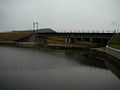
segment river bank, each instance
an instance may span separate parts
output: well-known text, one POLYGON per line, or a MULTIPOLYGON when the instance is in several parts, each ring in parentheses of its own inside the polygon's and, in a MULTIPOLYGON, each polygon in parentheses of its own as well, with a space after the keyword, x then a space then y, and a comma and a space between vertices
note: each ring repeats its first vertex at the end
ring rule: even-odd
POLYGON ((48 43, 47 48, 60 49, 85 49, 89 50, 87 49, 96 47, 98 46, 92 45, 80 45, 68 44, 62 44, 64 45, 60 44, 49 44, 48 43))
POLYGON ((28 47, 30 47, 39 48, 37 47, 42 48, 51 48, 55 49, 53 48, 60 49, 87 49, 97 47, 97 46, 93 44, 94 45, 90 44, 92 45, 88 44, 89 45, 85 44, 80 44, 82 45, 76 44, 68 44, 70 43, 64 44, 58 44, 60 43, 56 44, 58 43, 54 44, 48 43, 44 45, 41 45, 37 42, 20 42, 6 41, 0 41, 0 45, 10 45, 19 46, 23 47, 21 46, 25 47, 23 46, 28 47))
POLYGON ((90 49, 91 54, 91 58, 99 59, 104 61, 106 63, 104 63, 106 66, 106 68, 111 69, 112 72, 114 72, 114 74, 120 78, 120 59, 114 55, 111 54, 106 51, 106 49, 105 49, 94 48, 90 49))
POLYGON ((90 53, 96 56, 96 58, 101 59, 108 59, 109 57, 113 58, 112 61, 113 59, 118 61, 119 59, 120 61, 120 56, 119 58, 120 54, 120 50, 119 52, 116 51, 119 51, 114 49, 110 50, 111 49, 107 47, 101 48, 95 45, 79 45, 65 44, 49 44, 42 46, 37 44, 39 43, 35 42, 18 42, 4 41, 0 41, 0 45, 1 45, 5 46, 3 45, 11 46, 24 47, 37 48, 41 48, 56 49, 71 49, 80 50, 78 49, 83 50, 90 50, 90 53))
POLYGON ((115 55, 109 53, 105 47, 103 49, 97 48, 92 48, 91 47, 90 52, 93 56, 94 57, 95 55, 95 57, 100 59, 103 60, 107 60, 112 61, 110 60, 114 61, 113 60, 118 63, 120 64, 120 59, 115 55))

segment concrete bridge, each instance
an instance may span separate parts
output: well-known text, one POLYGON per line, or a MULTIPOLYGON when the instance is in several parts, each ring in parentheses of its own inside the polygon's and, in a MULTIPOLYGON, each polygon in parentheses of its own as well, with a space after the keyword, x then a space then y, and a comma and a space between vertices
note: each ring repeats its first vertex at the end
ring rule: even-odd
POLYGON ((115 33, 41 33, 35 32, 35 34, 38 38, 41 37, 48 37, 52 36, 59 37, 63 37, 67 38, 66 41, 69 42, 85 41, 90 42, 100 43, 101 44, 106 45, 109 40, 111 39, 114 34, 115 33))

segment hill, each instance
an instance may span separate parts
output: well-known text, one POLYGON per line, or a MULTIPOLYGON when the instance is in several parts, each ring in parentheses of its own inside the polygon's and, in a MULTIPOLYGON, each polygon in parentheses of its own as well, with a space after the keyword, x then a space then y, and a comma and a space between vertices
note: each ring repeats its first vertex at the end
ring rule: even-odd
POLYGON ((16 31, 8 32, 4 33, 0 33, 0 41, 14 41, 28 36, 32 34, 34 33, 32 32, 45 33, 57 33, 55 31, 49 28, 42 28, 44 29, 39 29, 34 31, 32 30, 16 31))
POLYGON ((55 31, 49 28, 42 28, 44 29, 40 29, 36 30, 36 32, 43 33, 57 33, 55 31))
POLYGON ((33 30, 29 30, 17 31, 11 31, 14 32, 33 32, 46 33, 55 33, 57 32, 49 28, 41 28, 43 29, 33 30))
POLYGON ((0 33, 0 41, 14 41, 24 37, 28 36, 32 34, 32 32, 9 32, 5 33, 0 33))

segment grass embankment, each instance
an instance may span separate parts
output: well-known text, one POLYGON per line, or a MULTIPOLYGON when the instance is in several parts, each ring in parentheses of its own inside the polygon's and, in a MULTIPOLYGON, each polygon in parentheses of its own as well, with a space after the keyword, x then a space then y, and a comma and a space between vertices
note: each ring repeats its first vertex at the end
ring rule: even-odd
POLYGON ((120 34, 116 34, 115 36, 108 46, 113 48, 118 49, 120 50, 120 34))
POLYGON ((86 46, 88 45, 91 46, 96 45, 96 43, 86 42, 78 42, 78 41, 75 43, 70 43, 66 42, 66 38, 62 37, 55 37, 51 36, 52 37, 48 37, 47 41, 49 46, 50 45, 54 45, 57 46, 55 45, 60 46, 78 46, 83 45, 81 46, 85 45, 83 46, 87 45, 86 46))
POLYGON ((107 48, 105 47, 100 47, 95 49, 101 50, 105 50, 107 48))
POLYGON ((91 48, 91 50, 93 50, 101 52, 105 52, 106 48, 107 47, 101 47, 97 48, 91 48))
POLYGON ((31 34, 33 33, 29 32, 8 32, 6 33, 0 33, 0 41, 14 41, 25 37, 30 35, 31 34))

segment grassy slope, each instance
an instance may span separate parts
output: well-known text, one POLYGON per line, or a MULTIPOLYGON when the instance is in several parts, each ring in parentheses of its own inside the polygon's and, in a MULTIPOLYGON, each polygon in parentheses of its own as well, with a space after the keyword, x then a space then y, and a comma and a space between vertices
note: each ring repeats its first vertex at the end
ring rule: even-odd
POLYGON ((120 49, 120 34, 117 34, 113 39, 108 46, 118 49, 120 49))
POLYGON ((48 37, 48 41, 47 39, 48 43, 48 44, 53 45, 77 45, 75 46, 84 45, 97 45, 95 43, 87 42, 81 42, 73 43, 69 43, 65 42, 66 40, 66 38, 62 37, 48 37))
MULTIPOLYGON (((66 38, 62 37, 58 37, 50 36, 52 37, 48 37, 47 42, 48 40, 48 44, 53 45, 77 45, 75 46, 84 45, 97 45, 95 43, 87 42, 81 42, 73 43, 69 43, 65 42, 66 40, 66 38)), ((33 33, 29 32, 10 32, 8 33, 0 33, 0 41, 14 41, 22 38, 30 35, 31 34, 33 33)))
POLYGON ((13 41, 27 36, 33 33, 29 32, 9 32, 7 33, 0 33, 0 41, 13 41))

